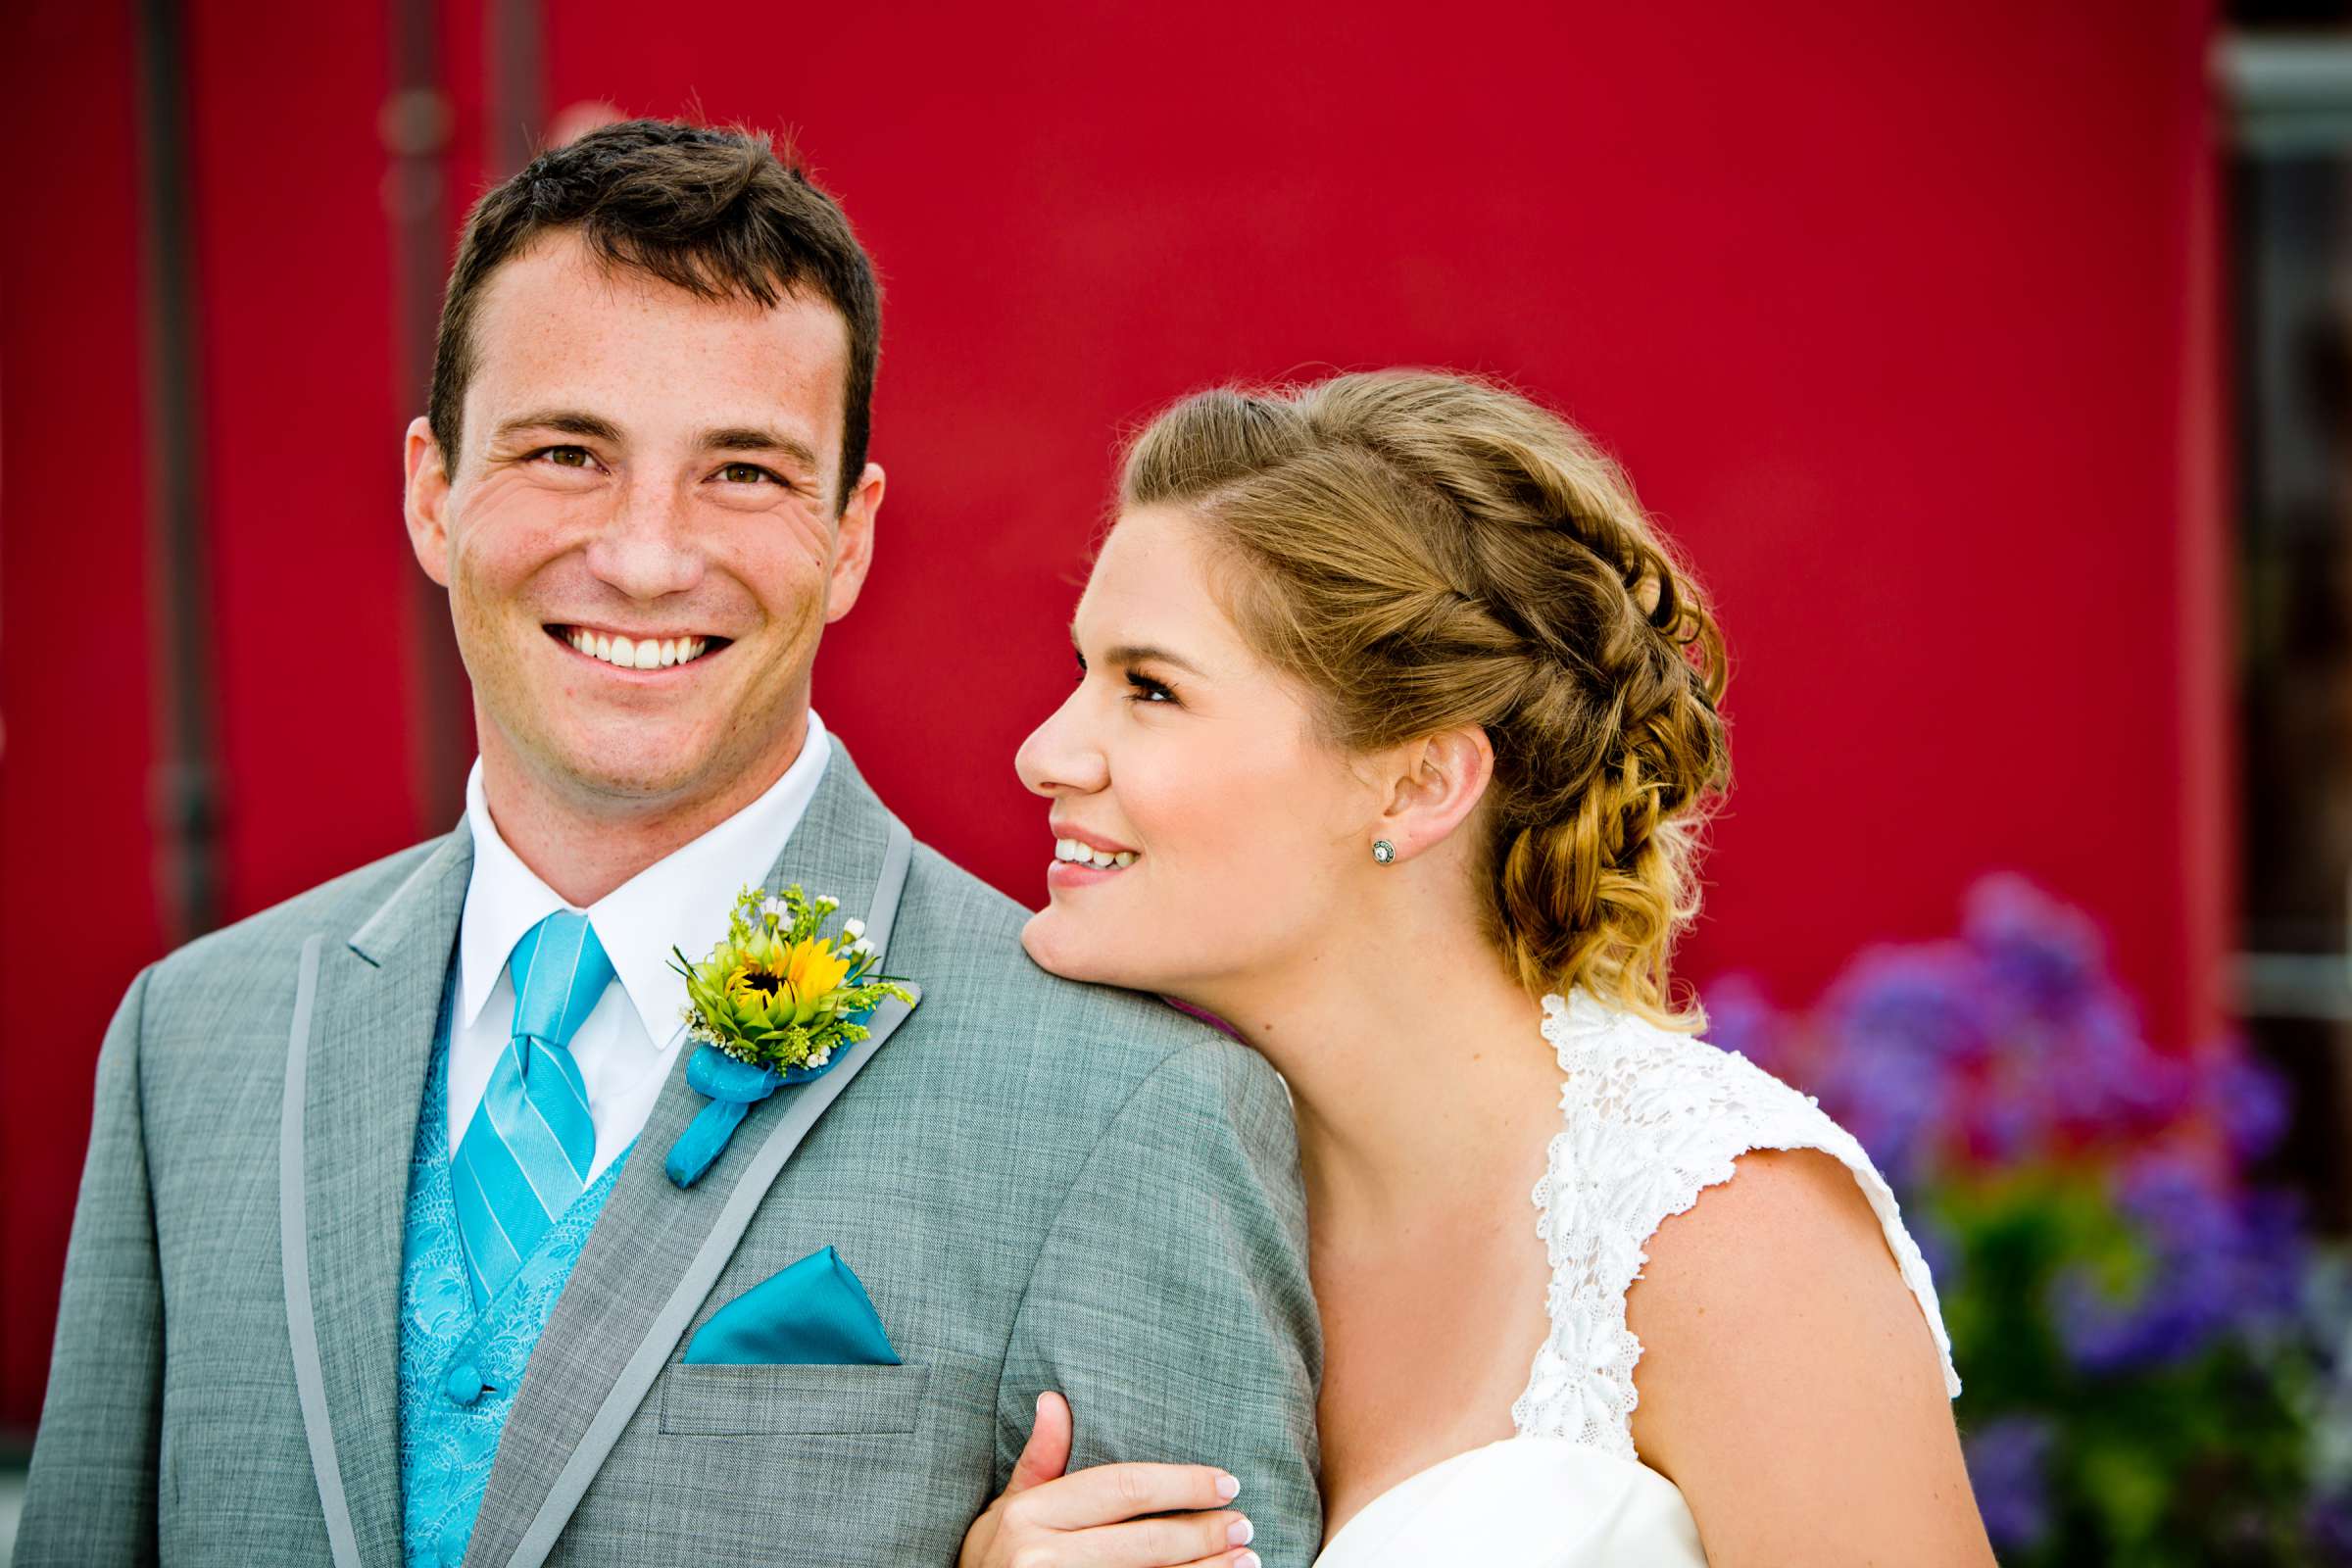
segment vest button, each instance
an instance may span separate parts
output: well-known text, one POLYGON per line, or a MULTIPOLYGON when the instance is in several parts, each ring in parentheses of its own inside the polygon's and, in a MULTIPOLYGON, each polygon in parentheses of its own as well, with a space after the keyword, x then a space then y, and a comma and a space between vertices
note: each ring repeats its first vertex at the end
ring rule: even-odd
POLYGON ((468 1405, 476 1401, 487 1387, 477 1367, 472 1362, 462 1362, 451 1371, 444 1386, 451 1399, 462 1405, 468 1405))

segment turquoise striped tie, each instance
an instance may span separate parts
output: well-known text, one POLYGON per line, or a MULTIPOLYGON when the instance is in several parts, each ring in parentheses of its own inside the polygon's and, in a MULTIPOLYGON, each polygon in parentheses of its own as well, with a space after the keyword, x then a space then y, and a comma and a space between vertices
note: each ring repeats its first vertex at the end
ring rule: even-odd
POLYGON ((477 1306, 492 1301, 543 1236, 585 1188, 595 1152, 595 1132, 584 1080, 567 1043, 615 973, 586 915, 561 909, 534 926, 516 943, 508 965, 517 1000, 511 1041, 497 1061, 480 1103, 459 1144, 451 1174, 463 1248, 477 1306))

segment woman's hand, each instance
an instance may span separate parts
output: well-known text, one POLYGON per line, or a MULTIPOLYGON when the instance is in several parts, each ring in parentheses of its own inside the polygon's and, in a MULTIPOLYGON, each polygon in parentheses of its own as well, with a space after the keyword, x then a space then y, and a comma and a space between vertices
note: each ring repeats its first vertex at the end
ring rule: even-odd
POLYGON ((1233 1476, 1203 1464, 1109 1463, 1065 1476, 1073 1431, 1070 1407, 1060 1395, 1049 1392, 1039 1397, 1036 1424, 1004 1491, 969 1528, 957 1568, 1259 1568, 1256 1554, 1246 1549, 1252 1528, 1244 1514, 1221 1507, 1239 1493, 1233 1476))

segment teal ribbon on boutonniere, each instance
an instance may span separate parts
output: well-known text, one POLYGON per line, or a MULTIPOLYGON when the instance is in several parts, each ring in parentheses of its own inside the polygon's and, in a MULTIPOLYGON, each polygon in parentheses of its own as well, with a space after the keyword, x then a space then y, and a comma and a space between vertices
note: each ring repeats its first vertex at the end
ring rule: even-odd
POLYGON ((849 919, 834 938, 817 934, 839 906, 830 896, 809 899, 797 884, 777 898, 745 887, 730 914, 728 933, 702 963, 692 963, 675 948, 673 968, 685 976, 690 1000, 682 1014, 697 1048, 687 1066, 688 1084, 710 1100, 672 1146, 663 1168, 678 1188, 691 1187, 715 1162, 752 1106, 783 1088, 819 1078, 845 1058, 846 1048, 868 1037, 867 1023, 884 999, 915 1000, 898 979, 871 972, 879 956, 858 921, 849 919))

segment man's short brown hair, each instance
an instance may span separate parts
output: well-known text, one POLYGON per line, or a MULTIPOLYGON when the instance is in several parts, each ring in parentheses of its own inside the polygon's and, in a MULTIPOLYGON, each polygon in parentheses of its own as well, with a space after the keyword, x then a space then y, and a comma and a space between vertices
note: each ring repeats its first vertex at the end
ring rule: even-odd
POLYGON ((836 511, 846 502, 865 465, 880 331, 880 292, 874 270, 838 204, 787 157, 779 158, 762 132, 652 120, 605 125, 540 155, 479 201, 467 218, 441 313, 428 413, 429 424, 454 477, 461 448, 463 400, 476 362, 471 332, 483 293, 496 269, 547 231, 572 229, 603 264, 639 270, 711 301, 738 296, 771 308, 789 293, 824 300, 838 310, 848 325, 848 365, 836 511))

